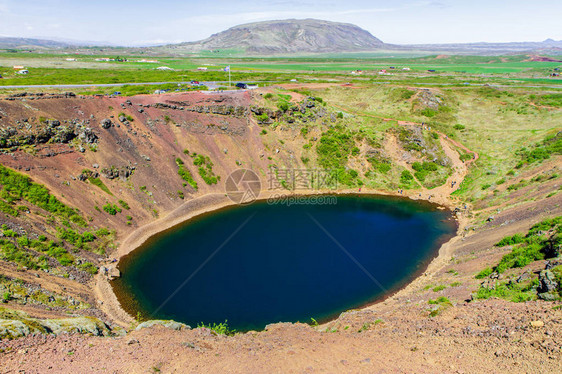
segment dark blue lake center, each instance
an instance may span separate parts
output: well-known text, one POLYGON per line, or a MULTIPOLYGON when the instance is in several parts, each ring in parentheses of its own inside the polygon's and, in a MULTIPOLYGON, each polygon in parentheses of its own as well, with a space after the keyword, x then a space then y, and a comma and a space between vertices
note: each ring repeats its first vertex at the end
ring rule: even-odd
POLYGON ((241 331, 262 329, 268 324, 278 322, 309 322, 312 317, 321 322, 336 317, 342 312, 377 301, 397 290, 422 271, 436 254, 440 246, 455 234, 456 225, 449 211, 441 210, 431 204, 403 199, 378 196, 338 196, 336 205, 269 205, 265 202, 222 210, 196 218, 179 227, 156 236, 141 248, 122 259, 120 266, 122 277, 114 282, 114 288, 125 309, 134 314, 140 312, 143 318, 176 320, 195 326, 199 323, 223 322, 227 320, 230 327, 241 331))

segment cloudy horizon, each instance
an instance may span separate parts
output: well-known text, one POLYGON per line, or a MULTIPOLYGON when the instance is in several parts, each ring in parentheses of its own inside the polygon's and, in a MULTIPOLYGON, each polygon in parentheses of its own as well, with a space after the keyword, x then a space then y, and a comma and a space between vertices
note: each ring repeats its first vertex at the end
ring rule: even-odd
POLYGON ((354 24, 366 30, 386 43, 395 44, 463 43, 472 42, 506 42, 543 41, 549 38, 561 41, 562 35, 558 15, 562 13, 562 5, 542 0, 531 2, 519 0, 477 0, 470 2, 451 0, 414 0, 382 1, 350 0, 345 2, 309 0, 276 0, 265 3, 257 0, 242 0, 238 1, 216 0, 212 3, 174 0, 162 1, 155 6, 153 2, 124 0, 117 3, 104 0, 89 2, 66 0, 0 0, 0 35, 10 37, 38 38, 42 39, 102 42, 114 45, 133 46, 188 42, 200 40, 239 24, 271 20, 313 18, 354 24))

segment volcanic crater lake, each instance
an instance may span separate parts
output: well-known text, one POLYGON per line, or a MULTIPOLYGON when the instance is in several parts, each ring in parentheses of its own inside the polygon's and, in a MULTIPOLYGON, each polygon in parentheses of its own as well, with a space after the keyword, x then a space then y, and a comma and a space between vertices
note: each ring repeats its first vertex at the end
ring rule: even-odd
POLYGON ((342 312, 381 300, 405 285, 421 272, 436 255, 440 246, 454 236, 457 226, 450 212, 428 203, 393 197, 344 195, 337 197, 337 204, 311 205, 271 205, 266 202, 228 208, 197 217, 175 228, 154 236, 143 246, 122 259, 120 265, 123 276, 112 283, 124 308, 133 315, 139 313, 145 319, 171 319, 195 326, 200 323, 219 323, 227 320, 229 327, 242 331, 263 329, 267 324, 279 322, 308 322, 313 318, 321 322, 335 318, 342 312))

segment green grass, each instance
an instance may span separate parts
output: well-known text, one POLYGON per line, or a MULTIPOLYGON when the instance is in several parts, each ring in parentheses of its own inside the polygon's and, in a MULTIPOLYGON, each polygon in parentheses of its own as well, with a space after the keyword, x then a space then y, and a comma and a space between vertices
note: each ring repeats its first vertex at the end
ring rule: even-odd
POLYGON ((89 178, 88 176, 88 181, 92 184, 98 187, 110 195, 113 195, 107 186, 103 183, 99 177, 97 178, 90 176, 89 178))
POLYGON ((509 281, 505 282, 497 282, 493 288, 480 287, 477 292, 475 298, 478 299, 486 299, 494 297, 508 300, 514 302, 524 302, 537 299, 535 289, 538 284, 538 279, 532 280, 534 281, 519 284, 519 283, 509 281))
POLYGON ((227 321, 226 321, 222 323, 213 323, 207 324, 201 323, 196 326, 199 328, 206 328, 211 330, 220 335, 232 336, 236 334, 236 330, 230 329, 228 325, 227 321))
POLYGON ((43 209, 48 212, 65 219, 69 219, 78 224, 85 226, 85 222, 82 216, 79 215, 78 211, 67 206, 50 193, 48 189, 42 185, 33 182, 29 177, 9 169, 3 165, 0 165, 0 183, 1 187, 0 194, 0 198, 9 203, 13 203, 20 200, 25 200, 31 204, 43 209))
POLYGON ((325 169, 331 172, 338 182, 344 185, 351 186, 363 183, 358 178, 358 173, 352 169, 346 169, 349 159, 352 155, 352 152, 356 146, 355 134, 340 126, 338 126, 323 133, 316 147, 316 151, 318 158, 318 164, 325 169))

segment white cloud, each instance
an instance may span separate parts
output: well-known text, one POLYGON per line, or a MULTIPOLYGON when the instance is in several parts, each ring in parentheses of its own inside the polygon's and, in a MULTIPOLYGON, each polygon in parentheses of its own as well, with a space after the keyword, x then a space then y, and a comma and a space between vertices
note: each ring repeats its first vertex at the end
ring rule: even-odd
POLYGON ((4 0, 0 0, 0 14, 2 14, 4 16, 10 13, 10 9, 9 6, 8 1, 4 0))

